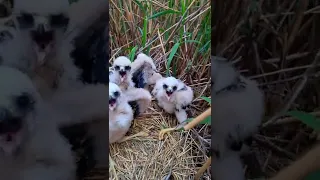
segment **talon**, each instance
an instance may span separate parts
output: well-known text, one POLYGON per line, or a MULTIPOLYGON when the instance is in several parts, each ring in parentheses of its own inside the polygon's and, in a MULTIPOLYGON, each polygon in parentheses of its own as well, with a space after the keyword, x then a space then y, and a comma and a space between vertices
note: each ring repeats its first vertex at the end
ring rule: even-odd
POLYGON ((170 132, 176 130, 176 128, 165 128, 167 129, 162 129, 159 133, 159 140, 163 140, 164 138, 164 136, 165 134, 170 132))

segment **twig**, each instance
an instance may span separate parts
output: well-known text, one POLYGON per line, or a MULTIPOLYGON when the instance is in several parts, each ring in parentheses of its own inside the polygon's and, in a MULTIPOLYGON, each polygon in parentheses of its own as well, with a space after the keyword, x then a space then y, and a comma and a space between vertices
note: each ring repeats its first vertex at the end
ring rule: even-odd
POLYGON ((282 154, 280 155, 284 155, 291 159, 295 159, 295 154, 292 153, 276 145, 262 136, 263 135, 255 135, 254 138, 256 141, 256 142, 261 144, 262 145, 268 146, 268 147, 276 152, 282 154), (263 141, 262 139, 263 137, 263 141))
MULTIPOLYGON (((289 100, 285 105, 280 112, 276 113, 275 115, 262 125, 262 127, 264 127, 268 126, 268 125, 273 123, 289 109, 292 104, 296 99, 302 90, 305 86, 307 82, 309 74, 311 73, 314 68, 318 63, 320 59, 320 51, 318 51, 312 64, 313 65, 306 69, 306 70, 304 73, 302 78, 297 86, 296 90, 294 92, 289 100)), ((289 95, 288 97, 290 97, 289 95)))
MULTIPOLYGON (((299 53, 288 55, 286 58, 287 61, 291 61, 292 60, 297 59, 308 56, 310 53, 311 52, 305 52, 303 53, 299 53)), ((280 61, 280 58, 272 58, 263 60, 264 61, 267 63, 275 63, 280 61)))
POLYGON ((286 149, 290 150, 294 148, 295 146, 296 145, 300 143, 300 142, 303 138, 305 134, 305 132, 301 130, 299 130, 299 131, 295 136, 286 147, 286 149))
MULTIPOLYGON (((300 66, 289 68, 287 68, 279 70, 266 73, 253 76, 248 77, 251 79, 254 79, 267 76, 274 75, 286 72, 298 70, 303 69, 309 68, 313 67, 313 64, 311 64, 309 65, 300 66)), ((320 65, 316 65, 316 67, 320 66, 320 65)))

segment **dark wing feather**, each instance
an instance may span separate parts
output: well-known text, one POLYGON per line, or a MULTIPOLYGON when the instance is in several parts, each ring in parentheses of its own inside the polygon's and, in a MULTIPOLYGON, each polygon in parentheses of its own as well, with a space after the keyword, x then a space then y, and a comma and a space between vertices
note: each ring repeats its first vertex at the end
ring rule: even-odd
POLYGON ((108 83, 108 65, 109 53, 108 49, 109 49, 108 45, 109 37, 108 29, 107 17, 104 15, 86 31, 79 36, 74 40, 75 49, 72 53, 73 58, 75 59, 75 65, 83 70, 81 77, 82 81, 86 83, 104 83, 104 84, 108 83))
MULTIPOLYGON (((145 77, 143 73, 144 73, 144 67, 146 66, 142 65, 141 67, 134 72, 133 71, 132 80, 134 83, 136 88, 144 88, 147 83, 146 84, 146 79, 143 77, 145 77)), ((132 108, 133 108, 134 112, 134 117, 135 119, 138 115, 139 117, 140 112, 139 105, 136 101, 133 101, 129 102, 129 103, 132 108)))
POLYGON ((143 69, 143 65, 142 67, 138 69, 138 70, 133 73, 132 80, 134 83, 136 88, 144 88, 146 84, 146 80, 144 78, 143 69))

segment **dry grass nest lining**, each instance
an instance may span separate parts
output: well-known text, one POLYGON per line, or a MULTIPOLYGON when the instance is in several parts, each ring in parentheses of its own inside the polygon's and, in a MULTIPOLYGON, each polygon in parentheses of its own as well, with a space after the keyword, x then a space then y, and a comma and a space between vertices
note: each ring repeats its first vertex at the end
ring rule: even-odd
MULTIPOLYGON (((127 135, 131 135, 143 131, 148 133, 149 137, 137 137, 134 139, 120 143, 115 143, 110 145, 110 154, 115 164, 116 173, 109 171, 109 179, 144 179, 157 180, 162 179, 171 173, 174 179, 190 179, 191 176, 195 174, 198 169, 205 161, 208 158, 205 153, 201 152, 201 144, 191 131, 179 132, 175 132, 167 135, 163 141, 158 140, 158 133, 162 127, 172 127, 176 126, 178 121, 176 120, 175 116, 164 112, 153 102, 152 105, 145 113, 140 115, 137 119, 134 119, 133 123, 127 135)), ((206 172, 204 175, 204 179, 210 179, 206 172)), ((205 132, 207 127, 204 125, 201 129, 205 132)))

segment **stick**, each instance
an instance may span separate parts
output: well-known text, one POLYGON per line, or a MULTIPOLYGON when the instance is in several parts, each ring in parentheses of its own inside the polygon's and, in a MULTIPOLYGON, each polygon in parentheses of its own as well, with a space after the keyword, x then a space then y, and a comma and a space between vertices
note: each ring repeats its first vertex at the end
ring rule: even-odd
POLYGON ((209 108, 204 112, 195 118, 190 122, 188 124, 184 126, 184 130, 188 130, 193 128, 194 127, 202 121, 207 117, 211 115, 211 107, 209 108))
POLYGON ((197 180, 199 180, 201 175, 202 175, 211 164, 211 157, 209 157, 209 158, 205 163, 198 171, 196 174, 194 179, 197 180))

